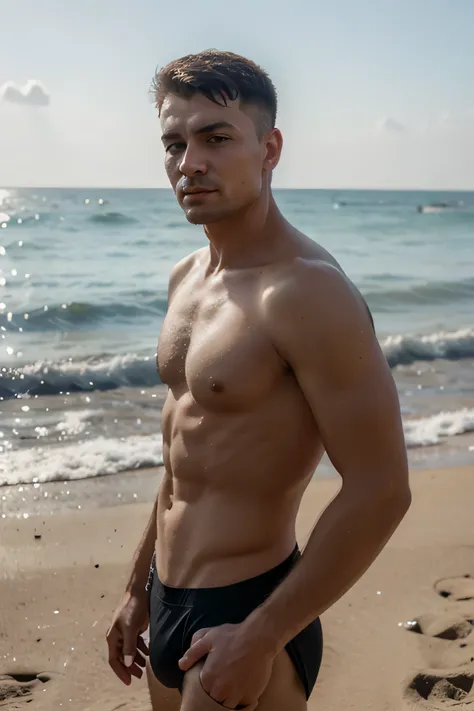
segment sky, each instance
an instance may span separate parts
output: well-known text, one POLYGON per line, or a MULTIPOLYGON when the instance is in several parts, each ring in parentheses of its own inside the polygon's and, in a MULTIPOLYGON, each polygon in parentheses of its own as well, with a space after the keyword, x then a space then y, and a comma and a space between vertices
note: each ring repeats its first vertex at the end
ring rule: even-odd
POLYGON ((236 3, 211 0, 163 2, 147 0, 0 0, 2 23, 0 50, 0 187, 34 186, 121 187, 166 187, 159 121, 148 91, 155 69, 182 55, 210 48, 229 50, 248 56, 267 70, 278 90, 280 108, 277 124, 284 136, 283 156, 274 176, 274 187, 287 188, 474 189, 474 0, 240 0, 236 3))

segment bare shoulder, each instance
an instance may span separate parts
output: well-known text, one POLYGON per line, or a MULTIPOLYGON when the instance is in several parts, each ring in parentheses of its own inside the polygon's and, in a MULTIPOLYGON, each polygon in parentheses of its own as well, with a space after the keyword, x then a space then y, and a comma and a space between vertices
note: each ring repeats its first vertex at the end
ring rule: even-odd
POLYGON ((171 299, 177 287, 181 284, 191 271, 196 264, 200 263, 208 250, 204 247, 194 251, 179 261, 173 268, 169 277, 168 292, 168 298, 171 299))
POLYGON ((320 259, 306 259, 298 257, 269 275, 262 291, 262 317, 272 340, 281 356, 286 360, 306 357, 328 374, 332 371, 349 372, 348 364, 352 363, 358 367, 383 359, 374 330, 371 316, 365 301, 354 283, 336 265, 320 259))
POLYGON ((327 315, 337 320, 346 317, 348 308, 352 315, 360 310, 362 315, 367 316, 367 306, 361 294, 355 285, 342 270, 335 260, 323 258, 306 258, 298 257, 282 266, 267 276, 262 293, 265 312, 269 317, 291 313, 297 311, 303 314, 316 316, 323 321, 327 315))

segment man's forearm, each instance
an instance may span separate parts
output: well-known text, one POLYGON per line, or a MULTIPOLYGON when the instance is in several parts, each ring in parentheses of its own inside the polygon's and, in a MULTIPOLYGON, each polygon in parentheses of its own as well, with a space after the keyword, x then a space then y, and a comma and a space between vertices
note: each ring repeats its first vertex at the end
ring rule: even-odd
POLYGON ((300 559, 289 574, 260 607, 245 620, 249 630, 267 640, 271 649, 276 653, 280 652, 290 640, 340 598, 363 574, 373 562, 395 530, 409 507, 410 499, 409 491, 389 496, 363 496, 353 492, 344 491, 344 487, 325 510, 314 529, 300 559))
POLYGON ((145 587, 147 580, 151 561, 155 548, 157 536, 157 507, 158 497, 155 502, 151 516, 133 559, 131 576, 125 590, 131 594, 144 593, 145 587))

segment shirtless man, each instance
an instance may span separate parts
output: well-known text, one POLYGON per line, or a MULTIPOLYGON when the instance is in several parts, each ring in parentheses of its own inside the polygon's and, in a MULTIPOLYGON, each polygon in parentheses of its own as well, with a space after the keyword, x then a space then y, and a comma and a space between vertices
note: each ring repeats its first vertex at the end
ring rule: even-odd
POLYGON ((169 390, 162 414, 164 474, 150 522, 135 555, 130 580, 107 635, 110 666, 127 686, 146 666, 153 711, 215 711, 238 708, 262 711, 304 711, 318 673, 323 646, 319 616, 343 595, 372 564, 411 505, 407 463, 398 397, 390 371, 376 338, 365 302, 330 253, 286 222, 272 197, 271 180, 282 150, 282 135, 275 125, 277 96, 269 77, 252 62, 230 53, 210 51, 173 61, 155 76, 155 97, 160 116, 167 174, 188 222, 203 225, 209 244, 174 266, 169 283, 169 309, 160 334, 157 358, 159 374, 169 390), (296 545, 295 519, 304 492, 325 450, 343 480, 340 490, 317 522, 302 553, 296 545), (141 636, 150 623, 150 656, 141 636))

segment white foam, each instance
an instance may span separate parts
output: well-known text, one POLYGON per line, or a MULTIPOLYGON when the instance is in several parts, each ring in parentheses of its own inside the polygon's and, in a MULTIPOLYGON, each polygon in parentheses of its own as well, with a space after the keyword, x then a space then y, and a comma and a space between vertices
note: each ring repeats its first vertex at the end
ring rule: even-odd
MULTIPOLYGON (((115 439, 101 437, 76 443, 59 446, 36 447, 18 450, 8 450, 0 454, 0 486, 54 481, 82 479, 162 464, 162 438, 159 434, 143 436, 134 435, 127 438, 115 439)), ((404 420, 404 427, 406 443, 409 448, 436 445, 444 438, 474 431, 474 409, 464 408, 458 411, 442 412, 429 417, 404 420)), ((82 426, 81 419, 91 414, 86 410, 79 413, 70 412, 69 426, 66 417, 63 423, 72 433, 75 425, 82 426)))
POLYGON ((86 428, 88 419, 93 415, 97 415, 101 413, 101 410, 82 410, 80 411, 66 411, 62 413, 63 420, 55 426, 55 430, 61 433, 61 435, 78 435, 86 428))
POLYGON ((51 481, 81 479, 109 474, 115 474, 126 470, 162 464, 162 439, 160 435, 146 436, 135 436, 119 439, 107 439, 103 437, 67 445, 51 447, 37 447, 0 453, 0 486, 22 483, 43 483, 51 481))
POLYGON ((474 329, 466 328, 451 332, 442 331, 421 335, 392 335, 386 338, 381 344, 386 357, 392 367, 401 364, 409 364, 415 361, 431 360, 440 358, 456 359, 474 357, 474 329))
POLYGON ((442 438, 463 434, 474 430, 474 409, 464 408, 460 410, 448 412, 444 411, 432 416, 418 419, 408 420, 404 422, 404 428, 407 447, 419 447, 439 444, 442 438))

